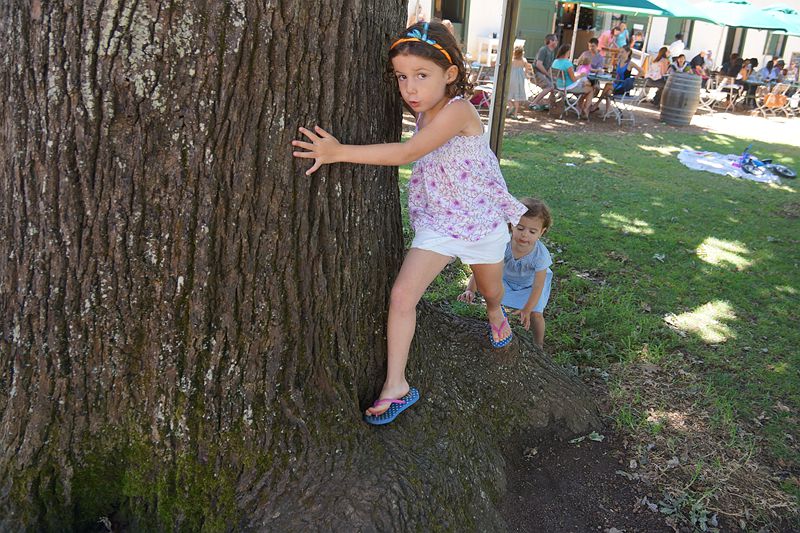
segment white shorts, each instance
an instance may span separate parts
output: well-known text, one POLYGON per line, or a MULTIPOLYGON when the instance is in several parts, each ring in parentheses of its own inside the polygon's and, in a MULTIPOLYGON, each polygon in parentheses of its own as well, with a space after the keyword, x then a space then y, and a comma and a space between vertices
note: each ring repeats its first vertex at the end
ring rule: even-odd
POLYGON ((442 235, 432 230, 424 229, 417 231, 411 244, 411 248, 421 249, 435 252, 439 254, 451 257, 457 257, 464 263, 469 265, 476 264, 494 264, 503 261, 507 244, 510 240, 510 234, 506 224, 500 224, 497 228, 483 238, 477 241, 468 241, 442 235))

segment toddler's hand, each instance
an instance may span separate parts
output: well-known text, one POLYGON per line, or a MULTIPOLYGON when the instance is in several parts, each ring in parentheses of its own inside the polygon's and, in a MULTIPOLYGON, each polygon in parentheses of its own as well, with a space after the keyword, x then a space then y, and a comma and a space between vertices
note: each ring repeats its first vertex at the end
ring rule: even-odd
POLYGON ((458 301, 464 302, 467 303, 473 303, 475 296, 475 295, 472 290, 467 289, 469 290, 465 290, 462 294, 457 297, 458 301))
POLYGON ((341 146, 337 139, 318 126, 315 127, 316 134, 305 128, 302 127, 298 130, 312 141, 310 142, 300 141, 298 140, 292 141, 292 145, 298 147, 303 148, 308 151, 294 151, 293 156, 301 158, 315 158, 314 165, 305 174, 309 175, 316 171, 323 164, 336 162, 335 156, 340 146, 341 146))
POLYGON ((520 321, 525 330, 529 330, 530 326, 531 312, 525 309, 520 310, 516 310, 511 313, 520 317, 520 321))

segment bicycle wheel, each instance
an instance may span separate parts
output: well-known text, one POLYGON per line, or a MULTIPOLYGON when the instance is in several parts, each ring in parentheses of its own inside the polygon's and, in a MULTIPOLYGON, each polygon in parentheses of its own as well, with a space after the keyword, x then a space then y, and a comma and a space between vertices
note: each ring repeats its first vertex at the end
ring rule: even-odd
POLYGON ((784 165, 778 164, 772 164, 768 166, 771 171, 779 176, 784 178, 788 178, 792 179, 797 177, 796 172, 791 168, 784 165))

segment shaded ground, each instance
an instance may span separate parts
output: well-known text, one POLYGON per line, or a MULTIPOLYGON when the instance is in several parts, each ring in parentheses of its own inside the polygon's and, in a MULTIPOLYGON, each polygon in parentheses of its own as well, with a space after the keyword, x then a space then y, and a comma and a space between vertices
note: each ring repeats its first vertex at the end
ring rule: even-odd
MULTIPOLYGON (((624 122, 620 126, 611 117, 604 121, 599 113, 593 114, 588 121, 578 120, 571 114, 563 119, 559 118, 560 110, 556 108, 548 112, 525 110, 518 119, 505 119, 505 135, 536 132, 593 132, 654 133, 662 131, 685 131, 689 133, 721 133, 768 142, 779 142, 783 144, 800 144, 797 133, 800 128, 800 118, 786 118, 782 116, 765 118, 740 111, 736 113, 718 112, 711 113, 699 112, 694 116, 690 125, 682 127, 673 126, 660 122, 660 110, 647 102, 634 107, 635 123, 624 122)), ((486 111, 481 111, 482 116, 486 116, 486 111)))
POLYGON ((537 437, 521 434, 508 441, 504 452, 507 463, 507 491, 501 505, 501 511, 511 532, 576 532, 603 531, 646 532, 670 532, 674 530, 666 524, 664 515, 649 508, 646 503, 660 500, 655 488, 644 483, 628 479, 617 472, 622 471, 634 476, 636 470, 630 470, 622 440, 615 434, 603 431, 604 441, 598 442, 586 439, 576 444, 547 435, 537 437))

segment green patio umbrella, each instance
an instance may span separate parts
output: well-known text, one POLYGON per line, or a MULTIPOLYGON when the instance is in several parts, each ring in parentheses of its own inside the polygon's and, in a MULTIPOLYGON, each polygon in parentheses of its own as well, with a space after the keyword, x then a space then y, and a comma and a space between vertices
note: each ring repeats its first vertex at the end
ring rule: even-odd
POLYGON ((648 0, 613 0, 587 1, 579 0, 577 3, 595 10, 619 13, 624 13, 639 14, 657 16, 670 16, 669 12, 655 3, 648 0))
POLYGON ((766 11, 755 7, 745 0, 711 0, 698 4, 698 8, 712 17, 714 23, 725 26, 769 30, 787 30, 786 24, 773 15, 766 11))
POLYGON ((765 11, 779 20, 787 26, 784 33, 791 35, 800 36, 800 12, 793 8, 784 4, 776 4, 763 9, 765 11))
POLYGON ((703 21, 718 24, 712 11, 710 14, 703 6, 695 4, 691 4, 686 0, 650 0, 661 9, 668 13, 666 16, 678 18, 683 18, 703 21))

